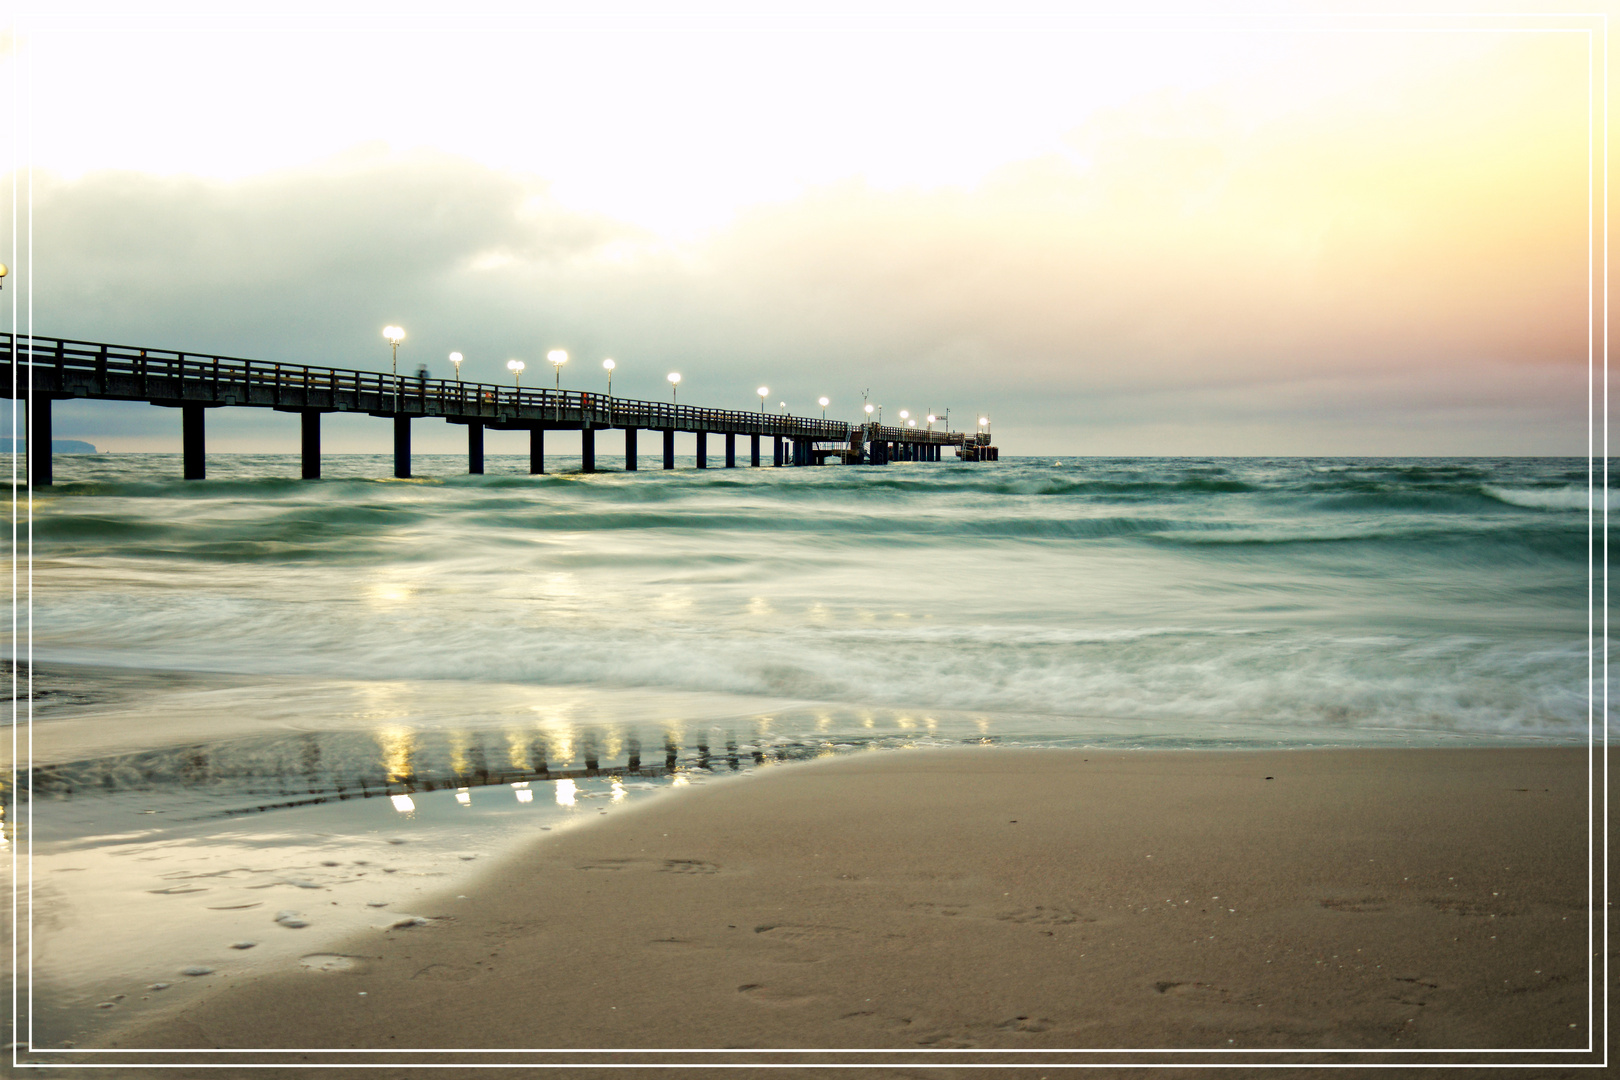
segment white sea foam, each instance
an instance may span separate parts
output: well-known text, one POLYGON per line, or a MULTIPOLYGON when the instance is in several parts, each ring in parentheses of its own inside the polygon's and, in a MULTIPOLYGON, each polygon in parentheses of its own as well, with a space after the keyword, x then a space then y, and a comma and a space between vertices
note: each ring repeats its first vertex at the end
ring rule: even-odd
POLYGON ((1590 489, 1575 485, 1553 488, 1513 488, 1487 485, 1482 489, 1494 498, 1514 506, 1534 509, 1596 511, 1620 509, 1620 492, 1606 492, 1600 487, 1590 489))

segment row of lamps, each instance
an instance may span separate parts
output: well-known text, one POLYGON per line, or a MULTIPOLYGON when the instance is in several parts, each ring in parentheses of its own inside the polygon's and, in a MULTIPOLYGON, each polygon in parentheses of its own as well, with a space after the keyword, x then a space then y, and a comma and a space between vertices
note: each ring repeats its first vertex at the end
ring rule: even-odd
MULTIPOLYGON (((402 327, 392 325, 384 327, 383 336, 391 343, 391 370, 396 386, 396 409, 398 406, 399 386, 397 366, 398 347, 406 335, 402 327)), ((555 388, 560 390, 560 369, 570 359, 565 349, 552 349, 547 354, 547 360, 554 366, 555 388)), ((512 359, 507 362, 507 369, 513 373, 515 388, 521 390, 521 376, 526 367, 525 361, 512 359)), ((608 379, 608 398, 612 396, 612 377, 617 365, 611 357, 601 362, 608 379)), ((679 372, 670 372, 667 377, 672 389, 672 403, 678 404, 678 386, 682 377, 679 372)), ((465 356, 458 351, 449 353, 449 359, 455 370, 457 383, 461 381, 460 368, 465 356)), ((872 417, 875 409, 880 425, 882 406, 867 403, 862 407, 868 418, 872 417)), ((764 414, 769 388, 761 385, 757 391, 760 398, 760 412, 764 414)), ((899 415, 908 427, 915 428, 917 423, 908 410, 901 409, 899 415)), ((818 402, 822 409, 822 419, 826 420, 826 409, 831 402, 828 396, 820 396, 818 402)), ((926 417, 928 431, 941 418, 930 412, 926 417)), ((977 422, 981 428, 988 428, 989 417, 980 416, 977 422)), ((786 411, 786 401, 779 403, 779 407, 786 411)), ((948 431, 949 424, 947 408, 945 416, 948 431)), ((0 267, 0 275, 4 274, 4 269, 0 267)))

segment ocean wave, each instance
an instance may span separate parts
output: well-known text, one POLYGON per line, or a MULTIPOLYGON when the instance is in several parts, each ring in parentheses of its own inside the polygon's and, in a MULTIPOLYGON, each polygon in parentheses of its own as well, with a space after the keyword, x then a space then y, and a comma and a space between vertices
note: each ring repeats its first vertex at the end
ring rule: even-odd
POLYGON ((1480 488, 1486 495, 1500 502, 1516 507, 1547 510, 1580 511, 1594 510, 1599 511, 1620 509, 1620 492, 1606 492, 1600 488, 1571 485, 1563 487, 1512 488, 1487 485, 1480 488))
POLYGON ((1387 728, 1537 734, 1574 732, 1584 718, 1584 650, 1563 647, 1585 632, 1588 535, 1573 461, 1088 460, 1058 470, 1046 463, 781 469, 526 475, 526 460, 493 461, 488 476, 449 475, 457 459, 426 462, 448 475, 409 483, 386 479, 386 457, 337 462, 319 484, 285 478, 298 460, 220 457, 219 481, 164 480, 175 461, 62 461, 63 485, 35 499, 34 644, 39 655, 124 666, 526 687, 536 703, 564 685, 782 696, 897 708, 972 709, 1049 718, 1123 716, 1174 734, 1179 717, 1217 725, 1223 716, 1347 733, 1387 728))

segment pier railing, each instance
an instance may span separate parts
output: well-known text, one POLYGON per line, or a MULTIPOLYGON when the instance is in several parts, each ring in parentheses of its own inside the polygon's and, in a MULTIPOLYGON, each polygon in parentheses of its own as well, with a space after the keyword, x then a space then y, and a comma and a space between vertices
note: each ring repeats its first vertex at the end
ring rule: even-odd
POLYGON ((271 361, 0 332, 0 384, 13 397, 30 398, 27 424, 29 484, 51 484, 52 400, 74 398, 140 401, 181 410, 183 476, 200 480, 206 475, 205 413, 221 406, 265 407, 301 414, 302 475, 310 480, 321 476, 320 417, 329 412, 363 413, 393 419, 394 476, 411 477, 411 420, 434 417, 467 427, 469 473, 483 473, 485 428, 528 430, 530 473, 543 473, 546 431, 579 430, 581 470, 595 472, 595 432, 616 427, 625 430, 624 470, 637 470, 637 431, 662 430, 662 467, 675 468, 675 432, 694 433, 697 468, 707 468, 706 436, 723 434, 725 467, 736 467, 736 436, 751 436, 747 454, 751 467, 763 464, 761 440, 772 439, 772 464, 813 465, 833 461, 882 465, 890 461, 939 461, 943 445, 960 446, 957 457, 993 461, 996 452, 959 433, 846 422, 759 411, 684 406, 578 391, 514 386, 271 361))
MULTIPOLYGON (((532 388, 136 347, 49 337, 0 334, 0 363, 13 369, 0 375, 18 397, 28 393, 26 364, 33 362, 33 392, 58 397, 86 397, 171 404, 266 406, 291 411, 318 410, 489 421, 493 424, 581 425, 776 436, 823 441, 850 441, 856 427, 845 422, 759 411, 719 409, 633 399, 581 391, 532 388)), ((961 434, 867 425, 867 437, 893 441, 961 444, 961 434)))

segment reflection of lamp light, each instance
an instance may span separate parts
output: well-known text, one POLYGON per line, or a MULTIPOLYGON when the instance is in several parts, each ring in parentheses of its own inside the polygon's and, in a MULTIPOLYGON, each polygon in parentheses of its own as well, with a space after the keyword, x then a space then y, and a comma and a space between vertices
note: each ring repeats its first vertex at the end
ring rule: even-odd
POLYGON ((390 797, 394 809, 399 812, 409 813, 415 810, 414 802, 408 794, 398 794, 390 797))
POLYGON ((469 788, 458 788, 455 794, 455 798, 457 803, 463 806, 470 806, 471 799, 469 788))
POLYGON ((557 781, 555 785, 555 795, 557 804, 561 806, 574 806, 577 801, 577 786, 573 780, 564 778, 557 781))
POLYGON ((560 368, 568 359, 568 355, 566 351, 561 349, 555 349, 547 352, 547 361, 553 364, 556 377, 556 388, 560 390, 560 368))
POLYGON ((533 791, 525 787, 515 791, 515 795, 518 803, 523 804, 533 803, 533 791))

